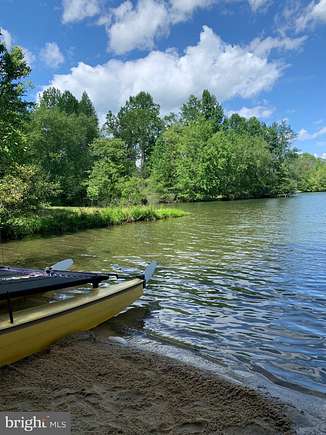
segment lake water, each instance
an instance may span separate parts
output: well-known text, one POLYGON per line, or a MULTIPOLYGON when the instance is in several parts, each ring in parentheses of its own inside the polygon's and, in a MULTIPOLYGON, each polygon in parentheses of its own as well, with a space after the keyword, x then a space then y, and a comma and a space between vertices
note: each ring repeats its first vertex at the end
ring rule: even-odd
POLYGON ((76 270, 111 270, 119 267, 126 271, 140 270, 152 259, 159 262, 159 268, 144 297, 135 306, 108 325, 120 322, 146 338, 188 349, 219 366, 249 373, 258 373, 277 384, 326 398, 326 193, 299 194, 294 198, 187 204, 179 206, 192 213, 187 217, 152 223, 133 224, 63 236, 6 243, 2 248, 2 263, 43 267, 63 258, 74 257, 76 270))

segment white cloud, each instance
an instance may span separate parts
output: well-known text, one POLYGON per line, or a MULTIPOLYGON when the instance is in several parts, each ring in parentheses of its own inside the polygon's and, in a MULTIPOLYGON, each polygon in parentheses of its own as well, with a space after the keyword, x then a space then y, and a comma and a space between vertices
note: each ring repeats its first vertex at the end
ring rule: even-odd
POLYGON ((227 116, 231 116, 233 114, 238 113, 239 115, 248 119, 252 117, 263 119, 269 118, 273 113, 275 109, 271 107, 259 105, 259 106, 252 107, 250 108, 246 107, 242 107, 242 108, 236 111, 229 111, 227 116))
MULTIPOLYGON (((223 1, 227 3, 235 1, 245 1, 243 0, 134 0, 125 0, 116 7, 111 8, 107 11, 100 7, 100 0, 63 0, 64 13, 63 14, 63 23, 80 21, 87 17, 98 16, 96 24, 105 26, 108 36, 108 49, 118 54, 123 54, 135 49, 148 50, 153 49, 156 39, 163 35, 167 35, 171 27, 177 23, 188 20, 192 15, 194 11, 200 8, 207 8, 216 3, 223 1)), ((251 7, 255 13, 258 9, 266 8, 270 4, 272 0, 245 0, 251 7)), ((292 39, 286 38, 282 42, 269 38, 281 48, 281 44, 286 49, 287 40, 290 45, 292 39)), ((293 39, 293 43, 301 43, 293 39)))
POLYGON ((100 6, 98 0, 63 0, 63 14, 62 19, 63 23, 76 22, 80 21, 88 17, 92 17, 100 13, 100 6))
POLYGON ((321 154, 320 157, 321 158, 326 160, 326 152, 325 152, 321 154))
POLYGON ((195 9, 208 7, 216 0, 170 0, 170 2, 165 2, 161 0, 139 0, 135 6, 130 0, 126 0, 116 8, 112 9, 109 15, 103 16, 98 20, 98 24, 106 24, 109 41, 109 48, 119 54, 125 53, 134 49, 152 49, 156 38, 163 35, 168 34, 170 27, 175 23, 187 20, 192 14, 195 9))
POLYGON ((183 21, 190 17, 195 10, 201 8, 206 8, 212 5, 216 0, 170 0, 170 13, 172 22, 176 22, 183 21))
POLYGON ((321 21, 326 22, 326 0, 321 0, 316 4, 315 4, 313 8, 311 13, 313 18, 321 21))
POLYGON ((5 45, 8 50, 11 50, 12 46, 12 37, 10 33, 5 29, 1 27, 0 26, 0 31, 2 35, 3 41, 5 45))
MULTIPOLYGON (((13 39, 10 33, 10 32, 5 29, 0 27, 0 31, 5 45, 8 50, 12 50, 11 49, 13 45, 13 39)), ((30 67, 36 58, 34 54, 28 49, 22 46, 20 46, 21 49, 23 53, 26 62, 30 67)))
POLYGON ((257 10, 267 6, 269 4, 269 0, 248 0, 251 8, 255 13, 257 10))
POLYGON ((256 38, 250 43, 249 47, 253 52, 259 56, 264 56, 269 55, 272 49, 287 50, 296 50, 300 48, 306 39, 306 35, 301 37, 294 38, 286 37, 277 37, 279 38, 268 37, 264 39, 256 38))
POLYGON ((300 130, 297 137, 297 140, 301 141, 310 140, 314 140, 322 136, 326 135, 326 126, 321 128, 320 129, 313 133, 309 133, 307 130, 303 129, 300 130))
POLYGON ((21 47, 22 51, 24 55, 25 60, 28 65, 31 66, 34 61, 36 60, 36 56, 28 49, 24 47, 21 47))
POLYGON ((262 58, 249 51, 247 47, 227 44, 208 27, 204 26, 197 45, 188 47, 183 54, 170 50, 164 52, 160 51, 152 51, 147 56, 135 60, 123 61, 112 59, 104 64, 93 67, 82 62, 72 69, 70 73, 55 75, 50 85, 54 86, 62 90, 69 90, 79 98, 85 89, 94 102, 99 115, 103 116, 109 110, 117 111, 129 97, 143 90, 151 93, 156 101, 161 105, 163 112, 175 110, 192 94, 199 96, 204 88, 208 88, 221 101, 236 97, 250 98, 271 88, 281 75, 283 67, 279 62, 269 61, 268 57, 262 58))
POLYGON ((112 15, 113 25, 107 29, 109 37, 109 48, 119 54, 127 52, 135 48, 144 49, 151 49, 154 44, 154 38, 167 32, 169 23, 169 17, 167 9, 163 3, 155 0, 140 0, 138 4, 134 7, 131 1, 127 0, 118 7, 112 10, 112 15))
POLYGON ((45 47, 41 50, 40 55, 41 59, 50 67, 52 68, 56 68, 61 65, 64 61, 64 57, 58 46, 55 42, 48 42, 50 43, 46 43, 45 47))
MULTIPOLYGON (((168 33, 171 26, 176 23, 187 20, 196 8, 206 8, 213 4, 216 0, 170 0, 170 3, 165 3, 160 0, 139 0, 135 7, 130 0, 125 0, 119 7, 112 9, 110 15, 103 16, 98 20, 98 24, 105 24, 109 38, 109 49, 119 54, 125 53, 137 48, 140 49, 153 49, 156 38, 168 33)), ((264 39, 260 38, 254 39, 250 45, 250 49, 260 56, 268 55, 272 49, 294 50, 300 48, 306 38, 305 36, 298 38, 281 37, 277 38, 268 37, 264 39)))
POLYGON ((319 23, 326 23, 326 0, 321 0, 317 1, 313 0, 300 14, 297 18, 295 23, 297 31, 303 31, 307 27, 319 23))
POLYGON ((301 129, 298 134, 297 136, 297 140, 301 141, 305 140, 310 139, 310 135, 307 130, 303 129, 301 129))

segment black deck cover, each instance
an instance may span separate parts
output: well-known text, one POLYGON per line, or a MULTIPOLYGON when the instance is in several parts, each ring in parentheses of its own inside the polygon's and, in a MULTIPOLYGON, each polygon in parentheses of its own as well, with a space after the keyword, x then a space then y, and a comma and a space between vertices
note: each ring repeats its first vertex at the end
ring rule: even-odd
POLYGON ((78 272, 47 270, 24 269, 5 266, 0 266, 0 299, 5 299, 9 297, 25 296, 48 291, 55 290, 86 284, 92 284, 96 286, 102 281, 108 279, 110 275, 108 274, 85 272, 78 272))

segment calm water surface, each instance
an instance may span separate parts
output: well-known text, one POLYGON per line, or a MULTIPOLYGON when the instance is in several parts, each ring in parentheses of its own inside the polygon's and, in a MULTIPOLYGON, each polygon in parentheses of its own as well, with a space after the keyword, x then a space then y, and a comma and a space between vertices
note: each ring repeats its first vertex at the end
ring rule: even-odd
POLYGON ((192 213, 188 217, 152 223, 142 223, 85 232, 73 235, 8 243, 3 248, 3 263, 44 266, 66 257, 73 257, 76 262, 75 268, 83 270, 110 270, 120 267, 124 270, 139 270, 151 259, 158 261, 160 266, 154 280, 146 291, 146 295, 119 318, 149 338, 191 349, 219 365, 244 372, 258 372, 277 384, 318 395, 326 395, 326 193, 302 194, 289 199, 275 199, 187 204, 181 206, 192 213))

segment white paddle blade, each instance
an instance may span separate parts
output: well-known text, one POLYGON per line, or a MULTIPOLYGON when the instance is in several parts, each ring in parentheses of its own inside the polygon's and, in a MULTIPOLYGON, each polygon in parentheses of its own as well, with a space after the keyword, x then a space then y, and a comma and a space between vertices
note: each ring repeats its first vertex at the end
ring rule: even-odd
POLYGON ((153 261, 146 267, 144 274, 145 279, 145 283, 147 283, 152 277, 157 267, 157 262, 153 261))
POLYGON ((70 270, 69 269, 73 266, 74 262, 72 259, 66 259, 61 261, 60 261, 49 267, 53 270, 62 271, 70 270))

